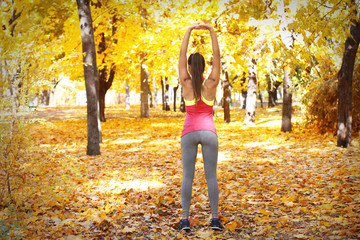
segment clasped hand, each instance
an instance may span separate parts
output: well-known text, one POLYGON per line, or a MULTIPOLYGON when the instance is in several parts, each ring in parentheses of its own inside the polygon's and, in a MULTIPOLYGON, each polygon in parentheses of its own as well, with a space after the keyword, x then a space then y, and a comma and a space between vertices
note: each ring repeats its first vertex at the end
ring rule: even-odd
POLYGON ((189 25, 189 30, 199 29, 200 30, 211 30, 212 28, 212 27, 206 20, 202 20, 204 21, 204 24, 199 24, 201 23, 194 24, 190 26, 189 25))

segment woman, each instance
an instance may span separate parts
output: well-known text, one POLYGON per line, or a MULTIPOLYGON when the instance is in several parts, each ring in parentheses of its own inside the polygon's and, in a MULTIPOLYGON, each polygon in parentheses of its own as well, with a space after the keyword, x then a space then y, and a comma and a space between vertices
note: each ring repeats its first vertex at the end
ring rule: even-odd
POLYGON ((180 82, 183 88, 183 96, 185 101, 186 111, 186 117, 181 139, 181 153, 183 169, 183 176, 181 193, 183 213, 183 217, 180 221, 180 229, 190 231, 189 213, 195 167, 195 163, 198 149, 198 144, 202 144, 202 151, 204 162, 204 166, 212 214, 211 225, 212 229, 219 230, 223 228, 220 220, 218 216, 218 204, 219 192, 216 172, 218 151, 218 141, 215 127, 213 119, 213 107, 216 91, 220 76, 220 52, 216 34, 213 28, 204 20, 204 24, 198 24, 192 25, 187 29, 182 42, 179 59, 179 74, 180 82), (203 56, 199 53, 191 54, 187 61, 186 56, 191 31, 196 29, 209 30, 211 38, 213 55, 212 70, 208 78, 204 79, 203 75, 205 68, 205 61, 203 56))

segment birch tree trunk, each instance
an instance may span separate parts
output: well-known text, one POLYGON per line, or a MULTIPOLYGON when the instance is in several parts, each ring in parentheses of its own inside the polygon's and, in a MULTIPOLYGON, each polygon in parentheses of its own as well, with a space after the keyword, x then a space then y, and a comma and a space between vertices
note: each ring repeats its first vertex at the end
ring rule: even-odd
POLYGON ((165 77, 165 87, 164 92, 165 90, 164 95, 165 107, 165 111, 170 111, 170 98, 169 94, 170 96, 169 88, 168 77, 165 77))
POLYGON ((246 113, 245 118, 243 124, 247 125, 251 125, 255 124, 255 117, 256 101, 257 81, 257 66, 256 61, 257 60, 253 59, 252 60, 249 67, 249 73, 248 86, 246 100, 246 113))
POLYGON ((125 98, 125 107, 127 110, 130 109, 130 87, 126 82, 125 85, 125 91, 126 89, 125 98))
MULTIPOLYGON (((255 47, 254 52, 254 57, 250 60, 249 64, 249 68, 248 87, 246 99, 246 113, 243 124, 246 125, 254 125, 255 123, 255 111, 256 107, 257 77, 257 62, 263 45, 266 39, 265 35, 261 43, 257 46, 255 47)), ((266 0, 265 3, 264 15, 264 19, 268 19, 270 18, 272 1, 266 0)), ((262 103, 262 98, 261 101, 262 103)))

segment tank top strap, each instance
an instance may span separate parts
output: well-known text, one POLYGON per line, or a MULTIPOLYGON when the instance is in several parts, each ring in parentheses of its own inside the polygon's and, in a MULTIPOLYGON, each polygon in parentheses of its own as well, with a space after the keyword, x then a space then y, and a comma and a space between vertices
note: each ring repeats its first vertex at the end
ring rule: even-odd
POLYGON ((188 106, 195 105, 196 101, 195 103, 195 99, 188 101, 190 100, 187 100, 184 98, 185 105, 188 106))

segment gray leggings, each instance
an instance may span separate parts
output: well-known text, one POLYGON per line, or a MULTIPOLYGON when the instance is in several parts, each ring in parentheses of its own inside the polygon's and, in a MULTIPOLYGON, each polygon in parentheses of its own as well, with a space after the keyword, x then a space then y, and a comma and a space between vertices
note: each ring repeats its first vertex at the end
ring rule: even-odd
POLYGON ((183 213, 183 218, 189 217, 189 211, 192 193, 192 187, 195 170, 195 163, 197 156, 198 148, 198 144, 202 144, 202 150, 204 165, 205 175, 208 187, 208 193, 213 217, 218 217, 218 206, 219 190, 218 186, 216 168, 217 170, 218 146, 218 139, 216 134, 211 131, 195 131, 186 134, 181 139, 181 152, 183 171, 181 194, 183 213))

